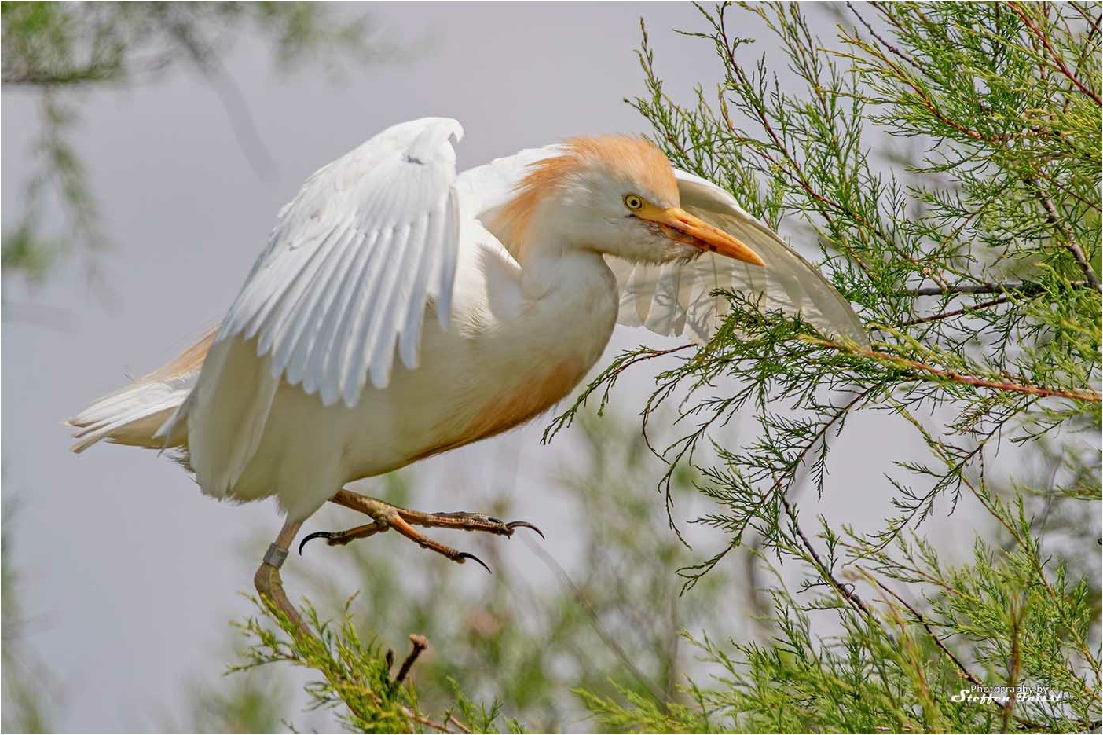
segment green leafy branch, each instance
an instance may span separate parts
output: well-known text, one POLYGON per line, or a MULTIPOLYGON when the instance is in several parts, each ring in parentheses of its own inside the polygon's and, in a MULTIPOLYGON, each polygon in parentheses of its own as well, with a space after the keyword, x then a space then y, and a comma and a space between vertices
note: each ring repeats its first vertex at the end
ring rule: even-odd
MULTIPOLYGON (((354 732, 402 732, 431 731, 447 733, 495 732, 500 715, 497 707, 485 709, 473 704, 458 692, 455 704, 435 719, 420 711, 416 694, 408 678, 414 663, 429 644, 423 636, 411 635, 411 651, 394 674, 394 650, 383 651, 379 645, 361 638, 349 611, 350 599, 340 625, 320 620, 317 612, 309 603, 305 610, 306 634, 273 604, 253 600, 271 625, 258 618, 249 618, 238 626, 249 644, 244 662, 230 668, 230 673, 245 671, 271 663, 288 663, 320 673, 323 678, 307 685, 306 690, 316 708, 337 708, 341 722, 354 732)), ((507 722, 512 730, 517 726, 507 722)))

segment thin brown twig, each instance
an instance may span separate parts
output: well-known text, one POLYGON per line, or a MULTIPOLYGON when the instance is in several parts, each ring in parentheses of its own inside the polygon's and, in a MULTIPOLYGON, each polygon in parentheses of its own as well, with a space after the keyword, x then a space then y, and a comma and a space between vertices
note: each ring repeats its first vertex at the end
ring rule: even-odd
MULTIPOLYGON (((934 119, 971 139, 993 144, 1002 144, 1014 137, 1023 137, 1022 135, 998 136, 990 136, 968 127, 948 117, 940 111, 936 103, 922 86, 902 67, 891 59, 880 49, 859 39, 855 39, 854 45, 873 56, 875 60, 882 63, 894 73, 897 80, 909 88, 934 119)), ((861 60, 856 54, 841 54, 842 56, 857 60, 861 60)))
POLYGON ((1103 107, 1103 99, 1080 80, 1067 66, 1056 51, 1052 47, 1046 34, 1034 24, 1017 2, 1009 2, 1008 6, 1023 22, 1038 39, 1056 64, 1061 73, 1074 83, 1080 91, 1091 98, 1097 104, 1103 107))
POLYGON ((800 527, 795 510, 783 494, 780 499, 786 513, 792 521, 794 529, 808 553, 821 573, 831 584, 840 595, 872 621, 877 618, 858 593, 854 591, 851 585, 846 585, 838 580, 811 543, 800 527))
POLYGON ((630 367, 640 362, 649 360, 693 348, 698 346, 692 343, 687 343, 676 347, 660 350, 650 350, 645 353, 636 356, 616 368, 610 375, 614 377, 618 375, 630 367))
MULTIPOLYGON (((803 168, 771 123, 764 105, 756 102, 753 106, 758 123, 769 136, 775 149, 784 157, 785 162, 780 161, 757 145, 749 146, 749 150, 770 164, 771 168, 779 170, 803 190, 810 199, 820 205, 825 216, 832 211, 849 218, 861 227, 860 238, 868 243, 871 231, 884 236, 872 222, 851 208, 828 198, 813 187, 804 174, 803 168)), ((727 33, 723 5, 720 10, 720 21, 718 31, 728 65, 741 85, 751 90, 752 85, 743 68, 736 60, 733 47, 727 33)), ((728 111, 726 101, 720 93, 721 113, 729 133, 737 138, 742 138, 728 111)), ((848 248, 846 254, 868 277, 873 278, 872 271, 859 255, 848 248)))
MULTIPOLYGON (((856 591, 836 579, 831 569, 827 566, 801 528, 797 515, 786 494, 782 492, 779 497, 781 503, 792 522, 794 528, 806 550, 819 568, 820 572, 847 601, 863 613, 871 621, 876 619, 872 612, 856 591)), ((821 428, 797 458, 798 467, 803 461, 809 451, 821 440, 826 441, 827 434, 831 427, 846 416, 855 405, 868 396, 871 388, 858 394, 840 409, 833 418, 821 428)), ((774 487, 780 487, 780 481, 776 481, 774 487)))
POLYGON ((1038 169, 1039 177, 1044 180, 1063 195, 1073 200, 1087 208, 1093 209, 1096 211, 1103 211, 1103 207, 1100 206, 1099 200, 1090 200, 1082 196, 1063 182, 1054 176, 1044 167, 1038 169))
POLYGON ((864 348, 845 345, 825 339, 802 335, 799 339, 827 348, 849 353, 862 355, 879 361, 894 363, 907 368, 965 385, 1004 391, 1098 403, 1103 401, 1103 395, 1093 391, 1075 391, 1038 386, 1015 382, 1016 378, 1010 378, 1006 381, 998 381, 966 375, 950 370, 943 369, 890 354, 864 348))
MULTIPOLYGON (((422 715, 417 714, 403 706, 401 710, 404 716, 413 721, 442 733, 452 733, 453 731, 448 728, 446 724, 440 723, 433 720, 422 715)), ((469 733, 472 731, 455 723, 459 728, 461 732, 469 733)), ((450 720, 455 719, 450 716, 450 720)))
POLYGON ((457 719, 456 719, 454 715, 448 714, 447 722, 452 724, 455 727, 461 732, 466 733, 470 733, 473 731, 465 725, 457 719))
POLYGON ((446 723, 440 723, 417 712, 404 705, 399 707, 402 715, 410 720, 418 723, 442 733, 450 733, 455 731, 449 729, 447 722, 451 722, 460 732, 469 733, 472 731, 450 715, 446 723))
POLYGON ((1083 250, 1073 239, 1062 224, 1055 206, 1051 198, 1043 192, 1034 180, 1029 181, 1035 190, 1047 214, 1047 222, 1058 230, 1064 239, 1063 246, 1071 252, 1087 279, 1096 290, 1103 290, 1103 285, 1083 250))
MULTIPOLYGON (((857 11, 852 2, 847 1, 846 6, 851 12, 867 30, 873 37, 880 44, 894 55, 907 63, 918 71, 923 72, 923 67, 917 62, 898 48, 884 40, 873 28, 871 24, 857 11)), ((875 10, 882 11, 876 4, 874 6, 875 10)))
POLYGON ((417 634, 410 634, 409 638, 412 647, 411 651, 403 662, 399 670, 392 683, 396 685, 400 684, 405 680, 416 660, 428 646, 428 641, 425 636, 417 634))
MULTIPOLYGON (((1043 291, 1044 287, 1040 284, 1027 281, 1010 281, 1006 282, 987 282, 970 284, 923 286, 908 290, 899 294, 915 297, 937 296, 959 294, 969 294, 973 295, 988 294, 1006 294, 1011 292, 1023 294, 1031 294, 1043 291)), ((1075 288, 1089 287, 1093 286, 1090 281, 1071 281, 1068 286, 1075 288)))
POLYGON ((915 620, 923 627, 937 647, 949 658, 964 678, 972 684, 979 687, 983 686, 983 682, 971 672, 957 656, 948 648, 934 631, 930 624, 922 614, 895 592, 871 574, 863 574, 868 580, 872 581, 893 597, 914 616, 915 620))
MULTIPOLYGON (((850 413, 851 409, 870 394, 872 387, 857 394, 847 403, 839 408, 838 412, 820 428, 807 444, 795 458, 795 465, 799 468, 809 453, 821 440, 826 441, 827 434, 834 425, 850 413)), ((795 513, 790 504, 786 492, 782 492, 779 496, 806 548, 816 561, 825 575, 830 577, 830 573, 800 528, 795 513)), ((763 539, 760 535, 747 545, 750 550, 752 559, 757 557, 763 539)), ((858 601, 860 609, 868 613, 858 596, 846 589, 838 582, 832 578, 833 585, 843 594, 852 593, 858 601)), ((769 493, 776 493, 782 489, 783 478, 776 478, 769 493)), ((733 543, 722 555, 736 547, 733 543)), ((752 604, 758 604, 753 599, 752 604)), ((753 574, 753 561, 751 568, 753 574)))
POLYGON ((947 319, 999 305, 1010 301, 1011 297, 1007 294, 988 301, 973 304, 953 310, 929 316, 914 319, 903 322, 898 326, 902 327, 907 327, 947 319))

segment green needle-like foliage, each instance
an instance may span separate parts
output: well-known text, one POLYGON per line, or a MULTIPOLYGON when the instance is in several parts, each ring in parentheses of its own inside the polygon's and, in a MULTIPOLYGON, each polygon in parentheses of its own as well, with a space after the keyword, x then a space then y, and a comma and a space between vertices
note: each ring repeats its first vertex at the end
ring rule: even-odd
MULTIPOLYGON (((701 641, 705 656, 724 665, 727 675, 693 689, 712 728, 754 731, 1075 731, 1100 727, 1098 523, 1069 520, 1100 515, 1100 9, 1092 4, 873 4, 840 11, 836 43, 813 36, 801 7, 786 4, 700 9, 706 30, 689 34, 714 47, 723 82, 684 107, 666 93, 645 34, 641 58, 650 94, 632 103, 655 126, 654 138, 676 164, 724 185, 753 213, 820 246, 822 267, 871 329, 871 350, 826 340, 798 320, 760 312, 733 294, 733 315, 705 349, 681 353, 679 366, 662 372, 644 415, 673 402, 689 432, 665 449, 669 463, 696 461, 707 480, 699 487, 719 508, 699 521, 730 534, 728 549, 683 570, 690 585, 708 575, 731 550, 756 537, 768 565, 799 563, 808 574, 796 591, 779 574, 773 590, 776 633, 763 643, 701 641), (927 449, 926 459, 893 458, 893 446, 876 446, 876 459, 895 459, 882 484, 895 510, 877 529, 860 531, 799 513, 805 481, 823 496, 828 472, 847 472, 831 463, 831 447, 861 412, 885 413, 913 432, 927 449), (978 529, 971 564, 949 566, 925 535, 936 507, 954 509, 963 497, 992 521, 978 529), (756 20, 789 64, 779 75, 734 29, 756 20), (753 416, 757 429, 740 446, 714 440, 710 430, 738 416, 753 416), (708 441, 715 461, 693 453, 708 441)), ((630 700, 590 700, 610 728, 674 731, 685 725, 630 700)), ((619 358, 585 394, 607 389, 627 368, 671 351, 639 350, 619 358)))
POLYGON ((276 629, 253 617, 241 625, 241 630, 251 643, 244 663, 230 670, 241 671, 276 662, 289 662, 309 669, 323 677, 308 684, 306 690, 316 708, 336 707, 338 719, 349 731, 376 733, 448 730, 456 723, 467 722, 463 726, 469 732, 499 731, 493 727, 498 717, 497 710, 485 711, 459 695, 456 702, 443 713, 438 721, 422 713, 413 691, 402 679, 410 672, 407 665, 394 670, 393 652, 387 653, 375 642, 363 641, 347 609, 340 625, 321 621, 316 611, 309 605, 305 613, 310 635, 302 636, 295 625, 273 606, 264 603, 260 608, 279 625, 276 629))

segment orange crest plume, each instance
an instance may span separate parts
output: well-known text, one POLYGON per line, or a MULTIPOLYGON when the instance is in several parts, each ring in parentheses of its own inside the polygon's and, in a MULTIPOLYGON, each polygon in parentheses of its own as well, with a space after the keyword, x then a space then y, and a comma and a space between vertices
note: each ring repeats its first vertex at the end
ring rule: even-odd
POLYGON ((652 192, 675 205, 679 202, 678 186, 671 165, 665 155, 652 143, 640 137, 613 135, 593 137, 578 137, 567 140, 563 145, 563 154, 536 162, 517 186, 515 196, 495 214, 492 230, 501 235, 500 239, 514 257, 521 262, 531 220, 543 197, 568 183, 577 172, 588 167, 601 166, 639 183, 642 189, 652 192))

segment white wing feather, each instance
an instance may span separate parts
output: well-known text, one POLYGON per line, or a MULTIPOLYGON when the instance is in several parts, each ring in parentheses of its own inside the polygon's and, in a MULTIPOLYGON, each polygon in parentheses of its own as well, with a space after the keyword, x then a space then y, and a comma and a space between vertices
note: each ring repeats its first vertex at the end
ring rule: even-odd
POLYGON ((800 314, 804 320, 828 336, 850 339, 864 346, 869 344, 866 331, 848 303, 816 269, 783 242, 777 234, 744 211, 727 192, 702 178, 676 169, 682 208, 737 237, 756 252, 767 265, 763 268, 708 253, 688 262, 657 265, 635 264, 614 258, 607 259, 617 278, 622 299, 618 319, 621 324, 645 327, 657 333, 670 336, 687 336, 699 342, 707 341, 727 316, 729 303, 724 297, 710 295, 717 289, 757 294, 760 308, 765 311, 779 309, 789 315, 800 314))
POLYGON ((452 142, 462 139, 462 126, 452 119, 428 118, 394 126, 312 175, 292 202, 283 208, 269 241, 223 323, 215 343, 234 337, 256 341, 257 356, 271 355, 270 376, 301 387, 308 394, 318 393, 326 406, 340 399, 350 408, 356 405, 369 373, 374 386, 381 389, 389 383, 396 346, 404 366, 415 369, 426 304, 433 298, 442 327, 448 325, 459 242, 455 158, 452 142))

